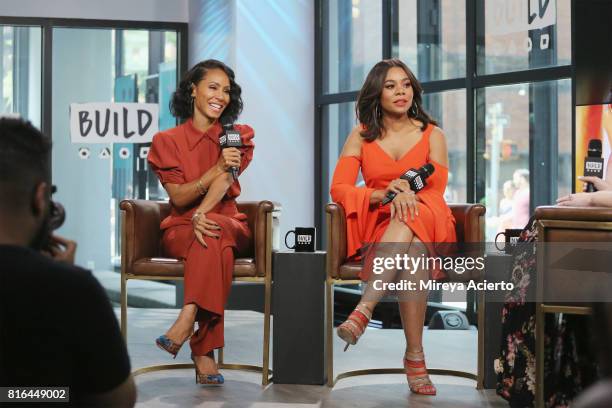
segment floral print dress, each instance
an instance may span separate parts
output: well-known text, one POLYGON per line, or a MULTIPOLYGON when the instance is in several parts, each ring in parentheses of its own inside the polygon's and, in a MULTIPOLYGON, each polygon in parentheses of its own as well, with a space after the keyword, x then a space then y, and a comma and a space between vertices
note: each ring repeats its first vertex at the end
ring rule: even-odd
MULTIPOLYGON (((498 378, 497 393, 509 402, 510 407, 533 407, 535 399, 536 360, 535 355, 535 303, 525 301, 529 292, 535 291, 536 267, 535 245, 518 245, 515 251, 510 279, 516 287, 507 294, 502 311, 502 335, 501 354, 495 361, 495 368, 498 378)), ((583 389, 596 380, 595 360, 589 340, 590 336, 576 335, 578 333, 589 333, 589 321, 582 316, 557 314, 546 314, 545 331, 544 388, 546 407, 567 407, 573 398, 583 389)), ((533 216, 522 232, 519 242, 526 243, 533 243, 537 241, 537 229, 533 216)))

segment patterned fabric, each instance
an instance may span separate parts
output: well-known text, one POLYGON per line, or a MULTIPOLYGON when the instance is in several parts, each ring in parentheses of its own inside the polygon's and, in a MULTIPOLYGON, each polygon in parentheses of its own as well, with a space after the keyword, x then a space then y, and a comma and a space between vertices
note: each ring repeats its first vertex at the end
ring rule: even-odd
MULTIPOLYGON (((536 266, 535 245, 518 245, 515 251, 510 279, 516 287, 507 295, 502 311, 502 341, 500 357, 495 360, 495 370, 498 376, 497 393, 509 402, 510 407, 533 407, 535 398, 535 303, 525 302, 528 292, 534 290, 536 277, 536 266)), ((588 320, 581 316, 557 314, 546 314, 545 329, 545 347, 546 353, 544 362, 545 394, 545 407, 567 407, 572 399, 583 389, 596 380, 596 370, 592 348, 588 340, 591 336, 583 335, 589 331, 588 320)), ((519 242, 532 243, 537 241, 537 229, 532 216, 521 234, 519 242)))

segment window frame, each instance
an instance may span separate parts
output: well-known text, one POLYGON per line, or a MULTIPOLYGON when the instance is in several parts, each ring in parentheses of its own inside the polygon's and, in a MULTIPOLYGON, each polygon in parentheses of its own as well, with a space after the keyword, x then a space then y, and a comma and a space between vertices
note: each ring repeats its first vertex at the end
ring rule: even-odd
MULTIPOLYGON (((485 183, 478 183, 476 179, 477 169, 484 165, 484 159, 477 156, 477 151, 484 151, 485 139, 485 132, 478 132, 477 126, 483 126, 485 121, 484 112, 476 112, 476 92, 480 89, 496 86, 571 79, 571 104, 575 107, 575 27, 574 20, 575 0, 571 0, 571 64, 499 73, 478 75, 477 57, 478 33, 484 33, 484 19, 477 17, 484 13, 485 0, 465 0, 466 14, 466 77, 422 82, 423 90, 428 93, 435 93, 465 88, 466 98, 466 191, 467 202, 474 203, 485 196, 485 183)), ((324 108, 328 105, 356 101, 358 91, 325 94, 323 91, 324 55, 328 51, 324 42, 327 33, 325 23, 325 5, 328 0, 315 0, 315 45, 314 49, 315 71, 315 105, 314 176, 315 184, 314 213, 315 225, 321 232, 317 237, 319 248, 326 243, 326 228, 324 216, 324 209, 328 199, 328 188, 329 170, 326 165, 328 153, 323 139, 326 135, 326 124, 322 122, 324 108)), ((546 172, 549 177, 555 174, 558 164, 557 143, 544 143, 534 140, 530 134, 530 185, 549 185, 551 180, 543 180, 547 177, 536 170, 539 166, 534 165, 544 160, 548 162, 546 172)), ((382 18, 383 41, 382 48, 382 59, 397 57, 399 53, 399 18, 398 14, 399 0, 381 0, 383 9, 382 18)), ((535 207, 553 199, 551 190, 542 194, 530 188, 530 207, 532 212, 535 207)), ((575 143, 575 109, 572 109, 571 128, 572 147, 575 143)), ((572 165, 572 189, 575 189, 575 172, 572 165)), ((575 162, 575 150, 572 148, 572 163, 575 162)), ((555 142, 557 136, 551 135, 555 142)))

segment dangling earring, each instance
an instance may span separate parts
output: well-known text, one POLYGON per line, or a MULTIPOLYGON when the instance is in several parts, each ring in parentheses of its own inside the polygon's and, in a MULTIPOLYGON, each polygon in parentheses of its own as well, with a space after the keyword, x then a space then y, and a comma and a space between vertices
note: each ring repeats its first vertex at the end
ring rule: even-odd
POLYGON ((410 109, 411 114, 412 113, 414 117, 417 117, 418 113, 418 106, 415 102, 410 109))
POLYGON ((191 97, 191 112, 193 117, 194 112, 194 108, 195 98, 192 94, 191 97))

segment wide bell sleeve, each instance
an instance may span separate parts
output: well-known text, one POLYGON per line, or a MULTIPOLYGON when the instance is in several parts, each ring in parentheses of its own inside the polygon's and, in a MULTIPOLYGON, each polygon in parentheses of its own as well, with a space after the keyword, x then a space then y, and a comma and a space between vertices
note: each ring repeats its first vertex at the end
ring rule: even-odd
POLYGON ((440 163, 430 159, 428 162, 434 166, 434 172, 426 181, 427 185, 417 194, 421 201, 435 214, 434 221, 434 234, 433 241, 436 243, 451 242, 456 242, 455 221, 453 215, 444 198, 444 193, 447 185, 448 177, 448 168, 440 163))
POLYGON ((346 214, 347 236, 347 256, 350 257, 356 254, 358 250, 363 244, 364 237, 371 236, 375 226, 375 217, 370 217, 370 198, 375 189, 364 187, 358 187, 355 185, 361 164, 360 158, 353 156, 341 156, 336 166, 332 180, 330 192, 333 201, 341 205, 344 209, 346 214))
POLYGON ((158 177, 162 185, 167 183, 178 184, 183 184, 186 182, 180 159, 178 154, 176 145, 170 134, 158 133, 154 137, 147 158, 149 164, 158 177))

